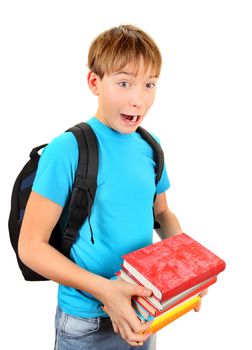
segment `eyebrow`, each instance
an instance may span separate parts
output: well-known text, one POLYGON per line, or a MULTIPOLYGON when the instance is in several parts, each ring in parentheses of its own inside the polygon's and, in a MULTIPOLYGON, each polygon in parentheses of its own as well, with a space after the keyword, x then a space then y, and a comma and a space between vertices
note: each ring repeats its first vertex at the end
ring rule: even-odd
MULTIPOLYGON (((130 72, 120 71, 122 72, 117 72, 112 75, 118 75, 123 74, 132 76, 136 77, 136 75, 134 73, 130 72)), ((157 75, 153 75, 146 78, 150 79, 153 78, 158 78, 158 76, 157 75)))

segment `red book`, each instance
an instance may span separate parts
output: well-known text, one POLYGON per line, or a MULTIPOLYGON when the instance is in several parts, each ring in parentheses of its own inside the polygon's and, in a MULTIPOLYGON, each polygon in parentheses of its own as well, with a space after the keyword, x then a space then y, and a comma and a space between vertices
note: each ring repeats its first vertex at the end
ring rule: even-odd
POLYGON ((184 233, 171 237, 137 250, 122 256, 123 260, 123 268, 131 274, 139 283, 152 290, 154 295, 158 300, 163 301, 176 295, 212 277, 216 276, 225 269, 225 262, 205 247, 184 233))
MULTIPOLYGON (((190 288, 183 292, 173 297, 168 299, 163 302, 159 302, 155 297, 151 296, 152 297, 147 297, 133 296, 132 299, 139 303, 142 307, 146 309, 152 316, 157 316, 159 315, 189 298, 199 293, 213 284, 217 281, 217 277, 215 276, 190 288)), ((132 284, 137 285, 137 281, 136 283, 134 279, 132 279, 125 271, 121 270, 116 273, 118 278, 122 280, 132 284)))

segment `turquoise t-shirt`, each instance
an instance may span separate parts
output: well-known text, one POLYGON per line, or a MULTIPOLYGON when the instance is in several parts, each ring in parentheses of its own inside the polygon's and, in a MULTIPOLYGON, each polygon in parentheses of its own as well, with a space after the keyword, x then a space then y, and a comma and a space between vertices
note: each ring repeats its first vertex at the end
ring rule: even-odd
MULTIPOLYGON (((99 157, 99 163, 96 194, 91 214, 91 224, 95 242, 93 246, 90 237, 90 228, 87 219, 80 230, 79 236, 72 247, 70 256, 75 263, 89 271, 109 279, 113 278, 120 267, 122 260, 121 256, 132 251, 153 243, 153 198, 155 191, 159 194, 167 190, 170 185, 165 166, 156 190, 153 154, 151 146, 136 132, 129 134, 122 134, 110 128, 94 117, 87 121, 94 131, 98 139, 99 157)), ((78 162, 78 147, 76 139, 72 133, 68 132, 60 135, 52 140, 42 153, 32 190, 64 207, 60 221, 62 228, 66 224, 68 204, 78 162)), ((89 293, 59 284, 58 295, 58 302, 61 309, 66 313, 79 317, 90 317, 107 316, 100 308, 101 303, 89 293)))

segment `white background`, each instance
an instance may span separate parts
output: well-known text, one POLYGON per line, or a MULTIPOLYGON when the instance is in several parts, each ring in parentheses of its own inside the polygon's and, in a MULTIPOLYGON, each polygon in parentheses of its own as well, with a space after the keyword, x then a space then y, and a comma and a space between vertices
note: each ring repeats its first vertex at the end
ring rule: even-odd
POLYGON ((57 288, 53 282, 29 283, 23 280, 17 266, 9 241, 7 224, 12 186, 16 176, 28 158, 29 151, 35 146, 47 142, 74 124, 90 118, 96 111, 96 99, 88 89, 86 84, 88 48, 94 37, 102 31, 119 24, 130 23, 141 27, 155 39, 163 54, 163 66, 155 104, 142 125, 157 134, 164 148, 171 187, 167 192, 168 204, 178 217, 184 231, 205 245, 226 261, 227 266, 203 301, 200 313, 191 312, 159 332, 158 337, 158 349, 218 349, 227 348, 251 349, 251 224, 251 203, 252 199, 251 182, 251 127, 249 122, 252 116, 251 99, 252 86, 251 1, 198 0, 182 1, 88 1, 26 1, 1 1, 0 10, 1 60, 0 64, 1 128, 1 296, 0 300, 1 322, 1 344, 6 344, 4 349, 53 349, 54 335, 53 327, 57 288))

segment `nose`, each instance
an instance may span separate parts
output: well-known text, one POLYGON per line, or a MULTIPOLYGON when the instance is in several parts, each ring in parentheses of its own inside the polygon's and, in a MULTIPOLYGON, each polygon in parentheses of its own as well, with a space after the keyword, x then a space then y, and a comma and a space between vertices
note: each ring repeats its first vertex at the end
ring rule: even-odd
POLYGON ((142 93, 141 89, 135 89, 132 93, 130 97, 130 105, 137 108, 141 108, 142 107, 144 103, 144 99, 143 92, 142 93))

